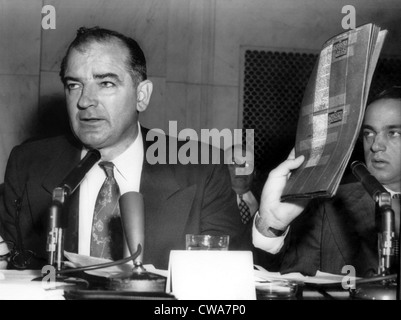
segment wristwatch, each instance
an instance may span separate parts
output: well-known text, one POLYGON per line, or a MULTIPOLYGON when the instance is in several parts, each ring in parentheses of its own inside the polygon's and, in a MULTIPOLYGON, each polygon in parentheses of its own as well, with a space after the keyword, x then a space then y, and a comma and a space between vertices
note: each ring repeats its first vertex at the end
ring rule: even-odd
POLYGON ((270 227, 267 229, 267 233, 268 232, 272 234, 277 237, 278 237, 282 236, 285 232, 287 230, 281 230, 270 227))

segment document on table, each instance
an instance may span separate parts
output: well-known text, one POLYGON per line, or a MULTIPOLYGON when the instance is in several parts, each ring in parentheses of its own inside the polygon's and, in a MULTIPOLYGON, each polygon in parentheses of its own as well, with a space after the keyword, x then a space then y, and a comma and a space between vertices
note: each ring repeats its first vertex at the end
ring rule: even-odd
POLYGON ((306 276, 299 273, 294 273, 282 274, 278 272, 270 272, 265 269, 261 266, 255 265, 255 282, 256 284, 271 280, 291 280, 304 283, 323 284, 341 284, 344 278, 357 280, 358 278, 354 277, 344 274, 334 274, 318 271, 315 276, 306 276))
MULTIPOLYGON (((100 264, 112 262, 111 260, 102 258, 94 257, 73 253, 64 251, 65 256, 69 261, 66 262, 66 265, 73 268, 78 267, 90 266, 100 264)), ((133 266, 132 262, 119 265, 98 269, 84 271, 87 273, 93 275, 107 278, 123 273, 128 273, 132 270, 133 266)), ((152 264, 146 264, 142 266, 149 272, 157 274, 162 276, 167 277, 167 270, 156 269, 152 264)))

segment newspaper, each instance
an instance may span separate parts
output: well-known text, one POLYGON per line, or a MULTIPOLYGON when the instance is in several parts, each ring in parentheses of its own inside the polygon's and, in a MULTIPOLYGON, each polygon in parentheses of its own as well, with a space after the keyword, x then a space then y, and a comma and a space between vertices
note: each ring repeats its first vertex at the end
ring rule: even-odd
POLYGON ((300 198, 331 197, 335 194, 357 140, 363 119, 371 81, 387 32, 376 25, 370 23, 340 34, 330 39, 324 44, 307 85, 300 110, 297 128, 295 147, 296 156, 305 155, 305 160, 301 167, 292 172, 281 199, 300 198))

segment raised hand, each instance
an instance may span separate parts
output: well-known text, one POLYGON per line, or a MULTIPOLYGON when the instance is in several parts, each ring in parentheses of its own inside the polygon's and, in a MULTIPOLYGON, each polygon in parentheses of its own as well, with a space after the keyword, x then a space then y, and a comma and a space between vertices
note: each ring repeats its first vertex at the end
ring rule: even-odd
POLYGON ((267 236, 267 230, 269 227, 280 230, 285 230, 290 223, 304 210, 309 200, 289 200, 283 203, 280 199, 286 184, 291 174, 291 171, 300 167, 304 160, 304 156, 295 157, 295 150, 293 149, 286 160, 270 172, 267 180, 263 188, 259 210, 259 218, 256 222, 256 226, 259 232, 267 236))

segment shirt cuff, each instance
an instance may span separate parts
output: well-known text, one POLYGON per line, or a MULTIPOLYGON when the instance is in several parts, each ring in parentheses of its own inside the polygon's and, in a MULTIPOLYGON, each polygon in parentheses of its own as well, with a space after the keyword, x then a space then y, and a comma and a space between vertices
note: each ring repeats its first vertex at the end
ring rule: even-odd
POLYGON ((280 251, 283 246, 285 238, 289 231, 289 227, 286 229, 282 236, 274 237, 267 237, 262 234, 257 230, 255 221, 259 216, 259 212, 257 212, 253 221, 252 232, 252 238, 253 244, 255 247, 272 254, 276 254, 280 251))

